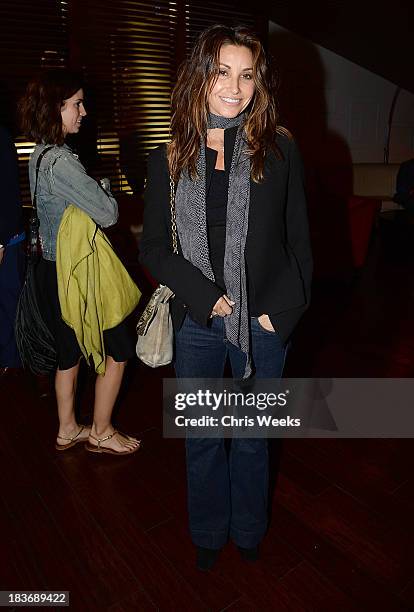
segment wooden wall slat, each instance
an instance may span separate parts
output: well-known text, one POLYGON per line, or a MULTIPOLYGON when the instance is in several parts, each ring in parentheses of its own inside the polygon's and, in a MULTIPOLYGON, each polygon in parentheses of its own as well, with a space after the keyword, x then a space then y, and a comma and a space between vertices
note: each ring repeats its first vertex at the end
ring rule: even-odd
MULTIPOLYGON (((83 145, 95 176, 109 176, 115 193, 123 192, 139 196, 142 190, 145 160, 148 150, 169 139, 170 98, 178 64, 190 52, 196 36, 207 26, 215 23, 255 25, 254 11, 241 10, 235 0, 212 1, 202 0, 110 0, 2 0, 0 7, 0 55, 2 59, 0 82, 6 82, 14 103, 22 93, 29 78, 38 70, 44 68, 69 66, 83 71, 88 85, 86 100, 89 116, 79 137, 81 151, 83 145)), ((22 197, 25 204, 30 204, 27 176, 27 162, 34 145, 18 134, 15 141, 19 157, 22 197)))

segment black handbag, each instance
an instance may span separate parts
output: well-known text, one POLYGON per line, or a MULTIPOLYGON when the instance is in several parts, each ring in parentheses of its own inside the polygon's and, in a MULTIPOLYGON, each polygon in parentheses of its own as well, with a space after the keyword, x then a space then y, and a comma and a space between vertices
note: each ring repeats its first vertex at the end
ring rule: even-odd
POLYGON ((36 168, 35 188, 32 203, 32 211, 29 224, 29 238, 27 254, 27 270, 24 285, 18 302, 15 325, 15 333, 17 346, 23 366, 28 368, 35 374, 48 374, 56 368, 57 357, 54 338, 44 321, 39 308, 36 287, 36 267, 40 256, 39 233, 39 221, 37 213, 37 205, 36 201, 39 169, 43 156, 53 147, 47 147, 38 157, 36 168))

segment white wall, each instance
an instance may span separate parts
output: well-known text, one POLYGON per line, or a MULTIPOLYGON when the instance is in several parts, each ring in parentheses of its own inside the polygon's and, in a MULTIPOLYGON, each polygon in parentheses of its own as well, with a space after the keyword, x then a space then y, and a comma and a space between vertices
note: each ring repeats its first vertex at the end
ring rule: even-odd
MULTIPOLYGON (((275 56, 276 65, 280 66, 281 88, 280 92, 285 108, 285 115, 289 116, 288 125, 294 131, 304 125, 304 121, 313 121, 341 139, 348 147, 353 162, 382 162, 389 113, 391 104, 396 88, 394 84, 346 59, 283 28, 270 21, 269 33, 270 43, 269 51, 275 56), (301 119, 298 114, 305 114, 301 119)), ((394 114, 390 145, 390 162, 398 162, 414 157, 414 95, 402 89, 399 96, 394 114)))

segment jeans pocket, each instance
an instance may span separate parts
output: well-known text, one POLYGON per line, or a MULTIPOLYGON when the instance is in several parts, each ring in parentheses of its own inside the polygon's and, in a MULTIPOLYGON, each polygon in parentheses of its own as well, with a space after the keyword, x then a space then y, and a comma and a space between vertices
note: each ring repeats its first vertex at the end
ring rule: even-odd
POLYGON ((277 331, 275 330, 268 330, 265 328, 263 326, 260 322, 258 318, 259 317, 252 317, 253 321, 255 321, 258 329, 264 333, 272 335, 277 335, 277 331))

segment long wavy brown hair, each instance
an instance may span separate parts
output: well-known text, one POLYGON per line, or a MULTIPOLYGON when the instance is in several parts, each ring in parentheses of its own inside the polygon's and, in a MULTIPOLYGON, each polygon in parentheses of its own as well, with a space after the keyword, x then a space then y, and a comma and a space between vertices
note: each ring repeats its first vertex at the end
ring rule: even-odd
POLYGON ((271 148, 280 157, 275 138, 278 128, 278 114, 276 100, 276 77, 257 35, 247 28, 242 26, 233 28, 221 25, 215 25, 206 29, 199 37, 188 60, 183 63, 179 70, 177 82, 172 93, 172 115, 170 131, 171 140, 167 148, 167 155, 170 172, 174 180, 178 180, 181 171, 186 169, 193 180, 197 177, 196 165, 199 153, 200 141, 207 137, 208 105, 208 96, 218 77, 220 48, 227 44, 246 47, 251 50, 253 57, 253 77, 255 85, 255 94, 246 112, 247 116, 244 126, 247 142, 247 152, 251 157, 251 177, 256 182, 263 180, 265 152, 271 148))
POLYGON ((73 96, 83 85, 81 76, 77 73, 64 69, 44 70, 28 83, 25 93, 21 99, 19 105, 20 124, 23 132, 27 137, 37 143, 53 144, 62 145, 65 139, 63 131, 61 112, 64 101, 73 96))

